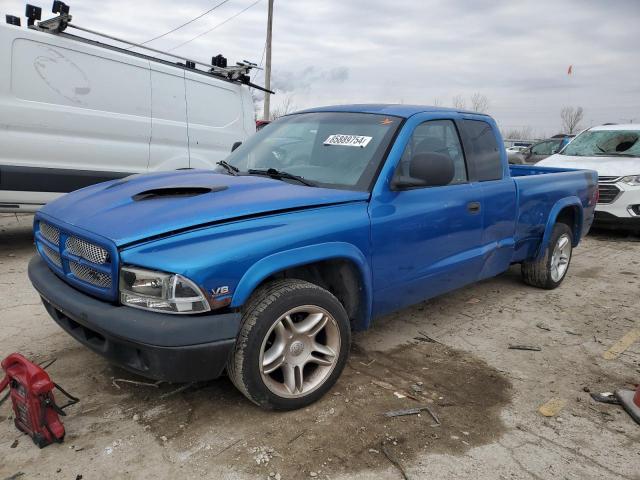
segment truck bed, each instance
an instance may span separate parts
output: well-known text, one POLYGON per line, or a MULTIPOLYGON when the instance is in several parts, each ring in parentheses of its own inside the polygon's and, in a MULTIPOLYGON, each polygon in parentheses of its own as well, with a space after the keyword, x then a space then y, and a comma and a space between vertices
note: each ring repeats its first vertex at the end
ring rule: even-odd
POLYGON ((552 210, 561 208, 563 204, 571 200, 578 200, 582 205, 585 217, 581 220, 582 228, 578 233, 578 238, 574 238, 575 245, 586 234, 592 222, 597 188, 597 175, 595 171, 534 166, 510 165, 510 173, 516 186, 517 215, 514 238, 515 242, 515 248, 513 262, 518 262, 531 257, 536 254, 545 230, 547 220, 552 216, 552 210))

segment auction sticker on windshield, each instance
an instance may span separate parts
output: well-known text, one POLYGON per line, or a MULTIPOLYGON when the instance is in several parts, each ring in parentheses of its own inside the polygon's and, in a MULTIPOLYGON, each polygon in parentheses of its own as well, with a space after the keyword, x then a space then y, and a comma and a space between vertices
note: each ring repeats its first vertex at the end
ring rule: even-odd
POLYGON ((339 134, 330 135, 324 142, 324 145, 347 146, 358 147, 362 148, 366 147, 368 143, 372 140, 372 137, 368 136, 351 135, 339 134))

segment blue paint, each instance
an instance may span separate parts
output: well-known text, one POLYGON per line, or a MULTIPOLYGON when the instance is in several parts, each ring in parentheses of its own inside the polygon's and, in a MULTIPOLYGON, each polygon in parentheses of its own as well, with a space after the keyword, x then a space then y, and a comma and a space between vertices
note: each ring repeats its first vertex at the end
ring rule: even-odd
MULTIPOLYGON (((47 205, 36 216, 36 239, 43 241, 37 230, 40 219, 62 228, 66 234, 79 236, 108 248, 116 262, 185 275, 208 292, 227 285, 231 293, 231 308, 240 309, 261 281, 285 269, 326 260, 348 260, 357 270, 362 286, 359 296, 364 315, 354 327, 367 329, 373 318, 505 271, 513 263, 534 258, 544 250, 555 220, 566 209, 576 209, 575 246, 592 224, 597 176, 595 172, 525 166, 509 166, 504 148, 500 153, 503 178, 479 183, 470 176, 470 183, 393 192, 389 185, 406 145, 417 125, 428 120, 447 119, 458 122, 464 119, 484 120, 492 127, 499 145, 503 143, 494 121, 488 116, 440 108, 402 105, 353 105, 312 109, 306 112, 355 112, 390 115, 405 119, 370 192, 308 187, 259 176, 233 176, 200 170, 146 174, 88 187, 65 196, 47 205), (133 197, 141 192, 164 187, 212 187, 212 192, 190 197, 135 201, 133 197), (467 208, 472 201, 481 204, 480 212, 472 213, 467 208)), ((65 271, 52 268, 60 277, 89 294, 117 302, 117 289, 102 293, 69 279, 65 271)))

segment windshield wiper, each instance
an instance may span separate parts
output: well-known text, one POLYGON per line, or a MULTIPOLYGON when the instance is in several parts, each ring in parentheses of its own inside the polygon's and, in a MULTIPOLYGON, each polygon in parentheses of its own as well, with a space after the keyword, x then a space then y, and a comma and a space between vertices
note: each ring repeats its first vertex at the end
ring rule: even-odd
POLYGON ((593 155, 596 156, 609 156, 613 157, 617 156, 626 157, 636 158, 640 156, 640 155, 637 155, 619 152, 606 152, 604 153, 598 153, 593 155))
POLYGON ((222 166, 229 174, 234 176, 238 175, 238 174, 240 170, 236 167, 223 160, 216 162, 216 164, 222 166))
POLYGON ((247 174, 258 175, 265 175, 277 179, 288 179, 295 180, 305 185, 309 186, 316 187, 317 185, 306 179, 304 177, 292 174, 285 171, 279 170, 272 168, 266 169, 251 169, 247 170, 247 174))

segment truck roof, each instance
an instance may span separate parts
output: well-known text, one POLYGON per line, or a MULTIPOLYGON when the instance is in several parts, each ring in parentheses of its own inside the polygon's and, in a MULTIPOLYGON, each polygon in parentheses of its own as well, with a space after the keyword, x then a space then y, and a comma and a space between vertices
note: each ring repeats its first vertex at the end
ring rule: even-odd
POLYGON ((296 113, 325 112, 340 112, 363 113, 371 113, 396 116, 406 118, 418 113, 429 112, 454 112, 484 115, 477 112, 442 107, 421 105, 395 104, 347 104, 345 105, 334 105, 314 108, 303 110, 296 113))

